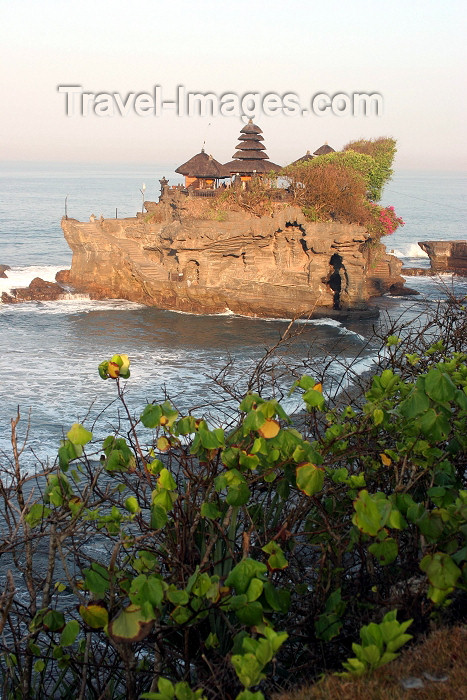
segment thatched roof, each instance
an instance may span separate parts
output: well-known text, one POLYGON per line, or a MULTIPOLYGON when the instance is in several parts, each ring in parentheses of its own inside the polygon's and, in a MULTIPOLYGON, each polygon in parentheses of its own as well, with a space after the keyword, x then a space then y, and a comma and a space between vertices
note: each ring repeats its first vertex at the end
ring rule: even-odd
POLYGON ((313 153, 314 157, 315 156, 325 155, 336 151, 335 150, 327 144, 327 142, 326 142, 313 153))
POLYGON ((240 139, 243 141, 253 140, 254 141, 263 141, 264 137, 259 134, 253 133, 246 133, 240 132, 240 139))
POLYGON ((273 163, 268 160, 241 160, 237 159, 229 162, 224 165, 224 171, 230 175, 234 175, 238 174, 243 175, 252 175, 254 172, 262 174, 272 171, 279 171, 283 168, 280 165, 273 163))
POLYGON ((256 159, 263 159, 267 160, 268 156, 267 154, 258 150, 249 150, 247 151, 241 150, 234 152, 233 157, 235 159, 245 160, 256 159))
POLYGON ((248 124, 244 127, 242 128, 240 133, 245 134, 259 134, 263 133, 262 131, 257 125, 253 124, 252 118, 251 120, 250 118, 248 124))
POLYGON ((262 130, 250 120, 247 125, 242 128, 240 132, 240 141, 235 148, 239 149, 234 153, 232 161, 224 165, 224 172, 228 172, 231 175, 239 174, 244 175, 250 175, 256 172, 262 174, 272 171, 280 170, 281 166, 270 162, 267 153, 265 153, 265 147, 262 143, 263 137, 261 136, 262 130))
POLYGON ((308 161, 313 160, 314 156, 308 149, 306 153, 306 154, 300 158, 290 164, 291 165, 299 165, 308 161))
POLYGON ((210 155, 206 154, 202 148, 201 152, 194 156, 188 161, 177 168, 175 172, 185 176, 210 179, 220 179, 228 177, 230 176, 225 173, 223 166, 210 155))
POLYGON ((265 150, 266 147, 262 144, 255 141, 242 141, 236 145, 236 149, 243 150, 253 150, 260 151, 265 150))

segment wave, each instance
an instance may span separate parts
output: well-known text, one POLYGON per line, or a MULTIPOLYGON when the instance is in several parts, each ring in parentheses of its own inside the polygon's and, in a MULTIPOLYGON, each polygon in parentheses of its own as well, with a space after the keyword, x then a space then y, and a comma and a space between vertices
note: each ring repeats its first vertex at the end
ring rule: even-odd
POLYGON ((90 299, 88 295, 67 293, 60 299, 53 301, 31 301, 14 304, 0 304, 0 313, 14 312, 16 314, 27 314, 32 312, 52 315, 57 314, 75 314, 105 311, 125 311, 146 308, 144 305, 123 299, 95 300, 90 299))
POLYGON ((416 243, 412 243, 407 245, 407 247, 401 250, 399 249, 393 249, 389 250, 390 253, 401 259, 406 258, 425 259, 429 258, 428 254, 416 243))
POLYGON ((12 289, 28 287, 31 282, 34 278, 39 277, 46 281, 55 282, 55 276, 60 270, 64 269, 63 266, 51 265, 35 265, 31 266, 15 266, 5 271, 6 278, 0 278, 0 293, 5 292, 9 293, 12 289))

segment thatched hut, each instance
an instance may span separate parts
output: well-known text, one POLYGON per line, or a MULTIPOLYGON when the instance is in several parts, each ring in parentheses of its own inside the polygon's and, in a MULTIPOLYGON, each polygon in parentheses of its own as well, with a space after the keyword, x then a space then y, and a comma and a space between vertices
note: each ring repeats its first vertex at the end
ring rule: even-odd
POLYGON ((218 186, 218 180, 230 177, 226 172, 221 164, 210 155, 206 154, 203 148, 200 152, 185 163, 180 166, 174 171, 185 176, 185 186, 197 189, 212 189, 218 186))

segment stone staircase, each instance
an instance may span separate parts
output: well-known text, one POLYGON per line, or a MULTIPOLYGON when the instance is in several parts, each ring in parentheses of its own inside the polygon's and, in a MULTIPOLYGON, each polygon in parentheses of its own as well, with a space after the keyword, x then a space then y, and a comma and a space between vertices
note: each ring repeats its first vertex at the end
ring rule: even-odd
POLYGON ((166 282, 168 279, 168 271, 160 265, 148 259, 141 247, 138 243, 130 239, 115 238, 115 243, 126 255, 132 267, 140 271, 145 280, 150 281, 157 281, 166 282))
POLYGON ((95 223, 80 223, 79 226, 81 232, 85 234, 95 241, 98 239, 102 240, 101 249, 105 250, 109 243, 110 238, 112 242, 112 246, 121 250, 123 255, 122 256, 136 272, 140 272, 145 281, 162 281, 164 282, 168 280, 168 272, 160 265, 148 259, 141 247, 136 241, 130 239, 117 237, 99 230, 95 223))

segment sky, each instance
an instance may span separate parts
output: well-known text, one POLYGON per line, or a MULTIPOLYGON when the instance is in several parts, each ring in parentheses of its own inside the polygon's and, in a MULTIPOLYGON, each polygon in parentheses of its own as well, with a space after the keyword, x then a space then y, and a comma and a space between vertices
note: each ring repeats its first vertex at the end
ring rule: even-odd
POLYGON ((390 135, 398 141, 397 169, 467 171, 466 127, 465 46, 467 3, 463 0, 329 0, 325 2, 290 0, 189 1, 123 0, 40 0, 0 0, 0 160, 99 163, 169 164, 175 167, 199 152, 202 146, 220 162, 231 161, 240 131, 249 115, 241 114, 240 98, 248 92, 259 95, 251 105, 255 122, 262 128, 267 152, 273 162, 284 165, 327 142, 338 151, 350 140, 390 135), (174 107, 155 108, 155 85, 161 102, 174 100, 180 85, 185 93, 212 93, 218 102, 225 95, 238 95, 239 112, 231 102, 231 115, 176 115, 174 107), (355 115, 347 107, 355 93, 381 96, 379 114, 355 115), (284 94, 294 94, 301 108, 287 115, 281 107, 268 116, 261 108, 264 96, 273 94, 282 100, 284 94), (319 101, 314 114, 310 104, 315 95, 333 96, 337 94, 348 96, 349 102, 337 102, 322 114, 327 100, 319 101), (72 98, 69 85, 89 94, 87 116, 81 114, 81 95, 72 98), (135 96, 142 93, 149 95, 138 102, 140 114, 135 113, 135 96))

